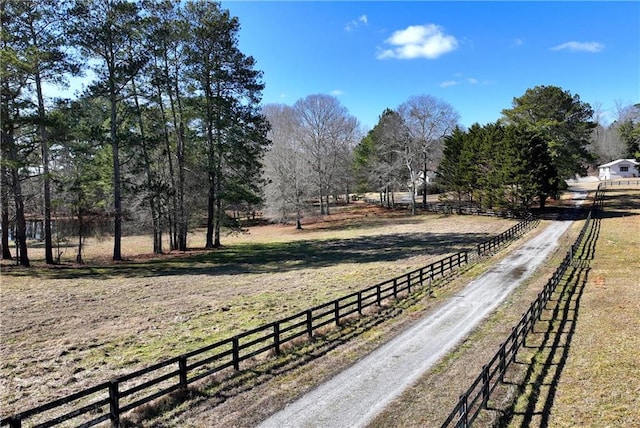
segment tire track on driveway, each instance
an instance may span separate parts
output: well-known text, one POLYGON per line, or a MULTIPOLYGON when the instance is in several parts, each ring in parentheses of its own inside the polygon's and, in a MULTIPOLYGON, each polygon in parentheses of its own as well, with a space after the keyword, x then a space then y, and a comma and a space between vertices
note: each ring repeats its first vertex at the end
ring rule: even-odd
POLYGON ((470 283, 457 295, 445 301, 440 307, 404 332, 371 353, 350 367, 314 389, 262 422, 259 426, 263 428, 304 427, 317 427, 336 428, 365 426, 394 399, 432 367, 441 358, 454 348, 520 284, 530 276, 558 246, 558 241, 571 224, 571 221, 554 221, 549 224, 545 230, 505 258, 480 277, 470 283))

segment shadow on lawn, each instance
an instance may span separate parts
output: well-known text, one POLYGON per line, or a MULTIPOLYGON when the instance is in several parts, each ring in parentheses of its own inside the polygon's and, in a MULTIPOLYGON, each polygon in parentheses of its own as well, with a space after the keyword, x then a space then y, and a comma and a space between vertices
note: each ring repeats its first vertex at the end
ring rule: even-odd
POLYGON ((184 257, 163 258, 138 262, 124 262, 111 265, 95 266, 58 266, 47 269, 8 271, 4 274, 42 277, 54 279, 66 279, 88 277, 144 277, 178 275, 213 275, 278 272, 300 269, 325 267, 345 263, 366 263, 395 261, 419 255, 443 255, 457 252, 474 244, 487 240, 494 235, 484 233, 464 234, 405 233, 332 240, 307 240, 279 243, 240 244, 190 255, 186 252, 184 257))
POLYGON ((518 391, 505 409, 492 408, 500 414, 494 426, 499 427, 513 426, 526 427, 549 427, 549 419, 557 391, 558 384, 570 353, 571 341, 577 325, 581 298, 588 279, 590 262, 594 257, 596 244, 600 229, 600 218, 594 219, 584 244, 575 255, 571 267, 566 274, 562 289, 556 292, 555 304, 548 319, 540 323, 543 328, 533 332, 533 337, 528 336, 525 348, 533 352, 531 359, 525 358, 516 365, 516 374, 512 374, 515 380, 504 382, 515 386, 518 391), (525 370, 524 375, 520 374, 525 370))

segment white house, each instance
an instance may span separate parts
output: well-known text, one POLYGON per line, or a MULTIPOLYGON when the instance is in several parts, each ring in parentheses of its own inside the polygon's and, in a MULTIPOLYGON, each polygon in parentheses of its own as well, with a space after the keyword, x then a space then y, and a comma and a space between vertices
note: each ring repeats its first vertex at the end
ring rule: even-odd
POLYGON ((600 180, 609 180, 613 179, 637 177, 640 176, 638 168, 639 163, 633 159, 619 159, 599 166, 599 176, 600 180))

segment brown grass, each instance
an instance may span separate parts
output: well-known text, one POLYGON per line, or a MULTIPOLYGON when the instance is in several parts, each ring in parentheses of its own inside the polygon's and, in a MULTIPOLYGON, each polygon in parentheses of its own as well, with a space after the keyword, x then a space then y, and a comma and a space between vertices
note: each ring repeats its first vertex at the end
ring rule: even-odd
POLYGON ((608 190, 594 257, 591 261, 575 318, 575 330, 571 339, 569 355, 559 379, 548 426, 569 427, 585 426, 600 427, 611 426, 640 427, 640 229, 640 191, 608 190))
MULTIPOLYGON (((342 213, 306 226, 304 231, 296 231, 293 227, 277 225, 254 227, 245 235, 225 237, 225 248, 210 252, 200 251, 156 257, 144 253, 152 244, 149 237, 127 237, 122 241, 127 262, 109 263, 111 241, 89 240, 86 255, 87 265, 78 266, 69 262, 55 268, 45 267, 37 250, 29 252, 35 268, 23 269, 3 262, 2 268, 0 346, 1 373, 0 394, 2 416, 37 405, 153 363, 205 345, 418 267, 507 229, 514 221, 479 217, 410 216, 376 209, 348 214, 342 213)), ((362 349, 345 348, 339 351, 344 362, 356 357, 362 349)), ((196 248, 204 244, 202 233, 190 236, 190 244, 196 248)), ((235 400, 232 415, 242 411, 242 400, 235 400)), ((291 389, 293 394, 306 384, 303 377, 294 379, 300 387, 291 389)), ((322 354, 333 352, 321 347, 315 353, 322 354)), ((340 365, 328 364, 333 369, 340 365)))

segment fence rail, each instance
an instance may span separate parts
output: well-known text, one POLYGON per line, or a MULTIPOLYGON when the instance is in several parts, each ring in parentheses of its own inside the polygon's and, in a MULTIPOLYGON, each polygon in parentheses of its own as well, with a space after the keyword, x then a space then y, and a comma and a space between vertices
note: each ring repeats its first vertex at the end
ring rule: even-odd
POLYGON ((640 179, 636 178, 637 179, 628 179, 610 180, 604 181, 599 184, 598 188, 620 186, 640 186, 640 179))
MULTIPOLYGON (((406 295, 423 286, 431 287, 434 280, 470 262, 471 256, 469 251, 462 251, 420 268, 336 299, 206 346, 122 376, 0 420, 0 426, 8 426, 12 428, 21 428, 23 421, 56 409, 58 415, 37 423, 37 427, 49 427, 84 416, 80 426, 89 427, 109 420, 113 427, 119 426, 122 414, 175 391, 186 390, 189 384, 226 369, 240 370, 242 363, 259 355, 268 353, 281 354, 283 345, 301 337, 313 337, 321 328, 331 325, 339 326, 347 317, 360 316, 367 307, 382 305, 384 301, 406 295)), ((501 234, 484 243, 479 244, 472 254, 480 256, 488 254, 502 244, 537 225, 537 220, 528 217, 501 234)))
POLYGON ((578 236, 570 248, 560 265, 521 318, 505 341, 500 345, 498 350, 487 364, 483 366, 481 372, 466 391, 460 396, 458 401, 444 422, 441 427, 444 428, 452 426, 456 428, 469 428, 482 410, 486 408, 489 397, 496 387, 503 381, 503 377, 510 364, 515 361, 516 355, 520 347, 524 345, 527 334, 533 330, 534 325, 541 317, 542 313, 572 262, 584 239, 587 232, 591 226, 592 214, 602 206, 606 183, 599 183, 593 203, 585 222, 578 236))

